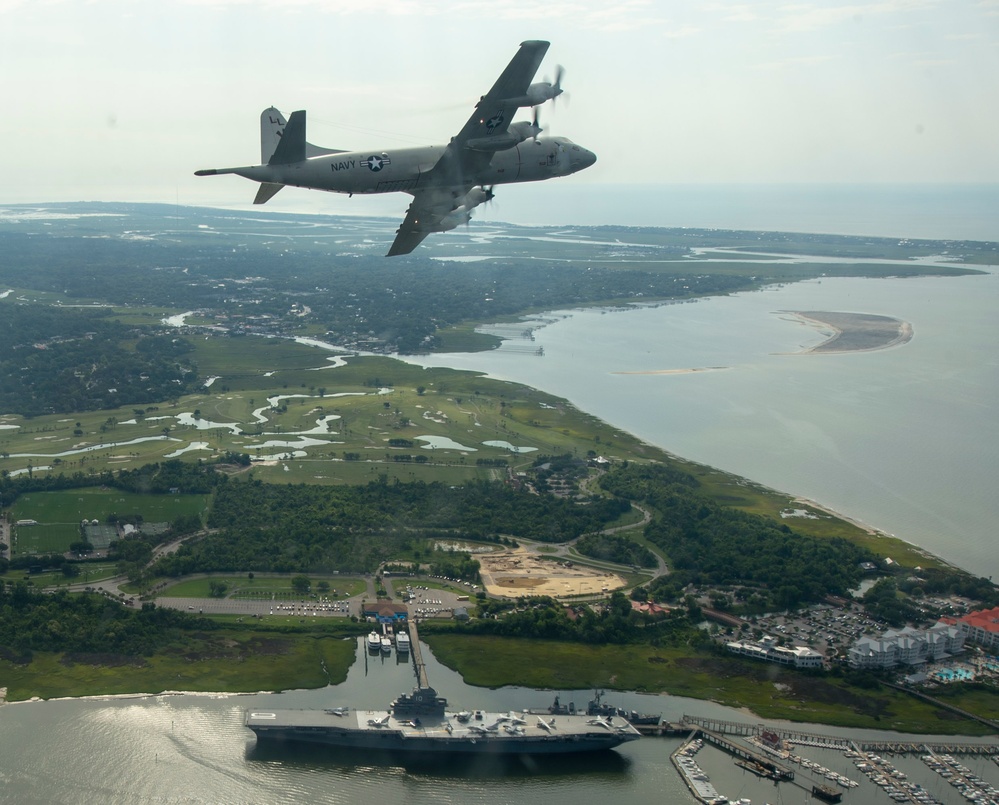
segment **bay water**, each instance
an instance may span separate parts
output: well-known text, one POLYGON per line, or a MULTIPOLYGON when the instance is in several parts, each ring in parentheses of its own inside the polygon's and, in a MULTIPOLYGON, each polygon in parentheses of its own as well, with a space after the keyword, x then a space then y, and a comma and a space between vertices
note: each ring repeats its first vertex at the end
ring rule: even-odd
MULTIPOLYGON (((876 529, 901 538, 977 575, 999 577, 996 522, 999 511, 999 402, 999 273, 972 276, 875 279, 830 277, 686 303, 633 308, 556 311, 524 323, 535 328, 532 343, 513 339, 491 352, 407 357, 412 363, 482 371, 496 378, 523 383, 567 399, 579 408, 668 451, 815 502, 876 529), (821 354, 805 352, 831 335, 802 323, 788 312, 825 310, 892 316, 912 324, 914 336, 909 342, 878 351, 821 354), (540 358, 524 346, 544 349, 540 358)), ((608 455, 614 454, 612 437, 594 448, 608 455)))
MULTIPOLYGON (((369 657, 358 638, 355 661, 344 684, 316 690, 268 694, 183 694, 142 697, 74 699, 8 704, 0 709, 0 802, 22 805, 132 805, 136 803, 353 803, 372 801, 394 805, 423 803, 501 805, 517 802, 563 805, 654 802, 684 805, 696 802, 669 759, 682 738, 646 738, 597 755, 502 760, 484 758, 412 764, 367 753, 319 746, 259 745, 242 723, 246 709, 356 707, 378 709, 415 684, 412 663, 395 657, 369 657)), ((467 686, 456 673, 440 665, 425 647, 424 654, 430 681, 457 708, 480 708, 501 711, 548 707, 556 692, 516 688, 478 689, 467 686)), ((746 797, 755 802, 809 802, 809 793, 788 783, 778 787, 739 768, 722 751, 706 747, 696 757, 718 791, 731 798, 746 797)), ((678 720, 683 715, 756 723, 752 716, 703 700, 611 692, 604 698, 609 703, 678 720)), ((849 802, 891 803, 837 751, 803 748, 800 753, 859 781, 860 787, 847 794, 849 802)), ((913 757, 905 762, 907 773, 948 804, 963 801, 958 793, 913 757)), ((889 732, 859 731, 798 725, 800 729, 856 738, 912 740, 889 732)), ((986 757, 965 760, 984 779, 999 786, 999 766, 986 757)), ((584 706, 592 691, 560 691, 562 701, 584 706)))

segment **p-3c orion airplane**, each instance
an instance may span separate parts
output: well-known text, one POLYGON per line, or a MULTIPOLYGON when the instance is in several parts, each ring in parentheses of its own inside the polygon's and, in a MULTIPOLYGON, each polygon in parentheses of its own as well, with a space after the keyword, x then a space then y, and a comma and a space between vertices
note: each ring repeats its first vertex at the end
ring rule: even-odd
POLYGON ((488 93, 479 100, 471 117, 447 145, 347 152, 321 148, 306 142, 306 111, 293 112, 287 122, 274 107, 261 113, 261 165, 198 171, 195 176, 235 174, 261 183, 253 203, 264 204, 286 185, 348 194, 406 192, 414 198, 387 256, 409 254, 429 233, 449 231, 470 220, 473 208, 493 198, 493 185, 535 181, 569 175, 595 164, 596 155, 562 137, 542 137, 536 114, 533 121, 510 122, 519 108, 537 106, 562 94, 560 69, 553 82, 531 83, 550 44, 546 41, 525 41, 488 93))

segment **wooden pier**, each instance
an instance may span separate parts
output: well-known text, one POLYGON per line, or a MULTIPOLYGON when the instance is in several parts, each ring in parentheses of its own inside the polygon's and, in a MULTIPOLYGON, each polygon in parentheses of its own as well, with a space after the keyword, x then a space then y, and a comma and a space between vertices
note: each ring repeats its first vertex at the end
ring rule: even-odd
POLYGON ((765 772, 767 776, 780 781, 794 781, 794 771, 775 762, 772 757, 755 751, 730 740, 723 734, 701 727, 699 734, 704 740, 720 748, 724 751, 744 761, 765 772))
POLYGON ((775 733, 783 740, 795 746, 805 746, 834 749, 842 751, 852 748, 859 751, 881 754, 925 754, 930 753, 958 755, 999 755, 999 745, 991 743, 948 742, 944 743, 910 742, 893 740, 879 740, 849 739, 796 730, 742 722, 736 722, 686 715, 682 717, 681 725, 692 726, 723 735, 733 735, 745 737, 759 735, 765 730, 775 733))
POLYGON ((984 744, 949 742, 945 743, 914 743, 895 741, 855 741, 851 743, 857 750, 881 755, 902 754, 920 754, 981 755, 991 756, 999 755, 999 744, 984 744))
POLYGON ((414 664, 419 688, 430 688, 425 665, 422 656, 422 651, 419 639, 417 620, 414 618, 408 621, 408 628, 411 642, 410 647, 410 653, 414 664))

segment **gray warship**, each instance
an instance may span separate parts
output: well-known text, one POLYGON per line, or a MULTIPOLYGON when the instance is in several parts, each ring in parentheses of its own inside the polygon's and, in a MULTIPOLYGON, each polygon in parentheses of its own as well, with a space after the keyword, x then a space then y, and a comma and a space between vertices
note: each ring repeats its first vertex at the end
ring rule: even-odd
POLYGON ((410 694, 402 694, 385 710, 362 710, 340 707, 316 710, 252 710, 247 712, 245 724, 262 741, 287 741, 317 743, 346 748, 433 754, 499 754, 506 755, 578 753, 609 749, 640 737, 640 733, 625 718, 530 711, 512 711, 505 713, 474 711, 451 712, 446 701, 432 687, 420 685, 410 694))

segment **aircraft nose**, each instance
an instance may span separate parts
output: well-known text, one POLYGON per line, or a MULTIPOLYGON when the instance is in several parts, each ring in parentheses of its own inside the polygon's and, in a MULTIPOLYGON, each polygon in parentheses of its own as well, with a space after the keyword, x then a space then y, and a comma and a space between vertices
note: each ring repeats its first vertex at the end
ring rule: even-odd
POLYGON ((592 152, 584 148, 580 148, 575 160, 575 170, 581 170, 590 167, 596 162, 596 155, 592 152))

